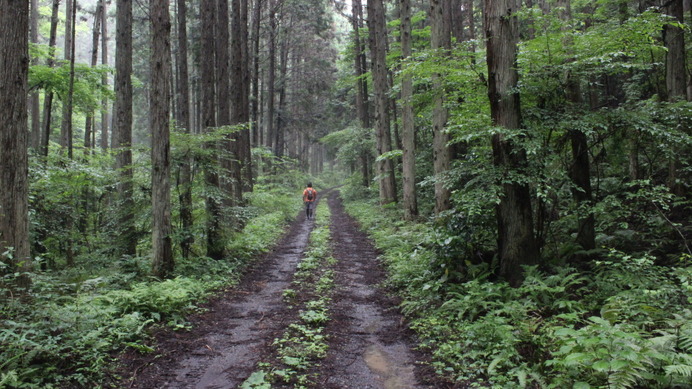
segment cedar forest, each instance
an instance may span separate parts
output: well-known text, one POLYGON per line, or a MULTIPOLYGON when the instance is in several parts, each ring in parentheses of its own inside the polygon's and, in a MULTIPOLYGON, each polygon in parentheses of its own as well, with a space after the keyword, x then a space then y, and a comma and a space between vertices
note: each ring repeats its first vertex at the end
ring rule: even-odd
POLYGON ((173 0, 0 0, 0 388, 116 387, 113 370, 119 352, 127 348, 151 353, 150 328, 190 329, 186 316, 217 291, 237 283, 253 260, 270 249, 300 211, 300 192, 309 180, 321 191, 337 187, 348 211, 375 242, 389 277, 382 281, 402 299, 399 306, 439 378, 457 387, 542 388, 692 388, 692 201, 692 141, 691 2, 687 0, 173 0))

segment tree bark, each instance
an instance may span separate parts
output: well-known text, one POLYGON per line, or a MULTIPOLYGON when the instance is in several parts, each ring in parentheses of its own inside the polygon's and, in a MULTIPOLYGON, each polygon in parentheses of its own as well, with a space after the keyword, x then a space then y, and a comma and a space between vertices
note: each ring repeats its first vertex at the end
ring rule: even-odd
MULTIPOLYGON (((537 263, 538 251, 533 232, 533 219, 530 194, 528 185, 510 177, 522 172, 526 165, 526 152, 500 132, 492 136, 493 161, 495 166, 504 176, 501 185, 502 191, 500 201, 497 207, 498 241, 500 264, 500 275, 506 279, 514 286, 518 286, 522 279, 522 265, 537 263)), ((488 92, 491 108, 491 118, 494 125, 509 130, 519 131, 521 127, 520 102, 517 90, 518 84, 517 58, 518 24, 516 3, 512 0, 485 0, 488 79, 488 92)))
MULTIPOLYGON (((407 220, 413 220, 418 214, 417 198, 416 193, 415 160, 415 132, 414 113, 412 104, 413 88, 412 76, 404 70, 402 77, 401 95, 402 115, 402 132, 403 154, 402 162, 403 166, 402 172, 403 184, 403 200, 404 218, 407 220)), ((405 62, 412 54, 411 23, 411 9, 410 0, 399 0, 401 22, 400 29, 402 56, 405 62)))
MULTIPOLYGON (((101 39, 101 64, 105 66, 109 65, 108 60, 108 20, 107 11, 108 3, 104 0, 100 0, 102 4, 101 39)), ((109 119, 108 100, 105 96, 102 100, 101 123, 101 136, 100 143, 102 151, 108 149, 108 138, 110 118, 109 119)), ((109 82, 109 78, 107 74, 102 74, 102 84, 104 88, 107 88, 109 82)))
MULTIPOLYGON (((92 49, 91 66, 94 67, 98 64, 98 58, 99 42, 101 30, 100 24, 103 19, 101 15, 103 11, 103 0, 99 0, 94 15, 94 21, 92 35, 92 49)), ((92 146, 91 140, 92 136, 92 131, 95 131, 94 119, 95 115, 93 110, 91 110, 86 114, 84 141, 84 146, 88 151, 92 146)))
POLYGON ((171 237, 172 232, 171 219, 170 188, 170 143, 169 139, 170 95, 170 35, 171 24, 169 13, 169 0, 150 0, 151 33, 152 39, 150 113, 150 128, 152 140, 152 208, 153 218, 152 241, 153 245, 152 266, 152 274, 159 278, 167 278, 171 276, 174 269, 174 262, 171 237))
MULTIPOLYGON (((32 267, 30 255, 28 205, 28 120, 27 108, 29 55, 28 50, 29 18, 29 3, 25 1, 0 0, 0 150, 2 150, 2 162, 0 168, 0 207, 2 213, 0 219, 0 260, 9 265, 10 271, 17 272, 31 271, 32 267)), ((22 275, 16 280, 19 287, 28 287, 31 282, 29 277, 22 275)))
MULTIPOLYGON (((375 122, 376 139, 378 156, 391 152, 391 138, 389 114, 388 108, 389 104, 386 59, 386 42, 387 38, 384 8, 382 0, 368 0, 368 25, 370 32, 369 40, 372 64, 372 75, 374 87, 376 116, 375 114, 375 122)), ((396 189, 393 162, 390 157, 377 162, 377 171, 379 178, 379 197, 382 204, 396 202, 396 189)))
MULTIPOLYGON (((445 187, 443 176, 451 167, 451 151, 448 145, 450 137, 445 129, 448 118, 448 111, 444 104, 446 99, 443 84, 442 75, 436 73, 433 77, 434 96, 433 101, 433 167, 436 178, 434 187, 435 191, 435 213, 438 214, 451 208, 450 198, 452 193, 445 187)), ((430 0, 431 14, 431 45, 440 57, 447 57, 451 48, 451 27, 445 13, 448 8, 445 4, 446 0, 430 0)))
MULTIPOLYGON (((200 7, 201 33, 201 51, 206 57, 200 60, 200 105, 200 124, 203 131, 211 131, 216 125, 215 64, 215 15, 217 11, 214 0, 201 0, 200 7)), ((205 170, 205 180, 208 193, 206 197, 207 225, 207 256, 213 259, 219 260, 223 258, 225 245, 221 228, 221 205, 214 192, 219 189, 219 179, 212 156, 208 161, 205 170)), ((217 144, 210 144, 206 147, 213 151, 212 155, 216 155, 217 144)))
MULTIPOLYGON (((238 125, 246 122, 246 110, 245 106, 246 100, 244 82, 243 34, 242 23, 242 8, 239 0, 232 0, 231 37, 231 61, 230 72, 231 82, 233 86, 230 99, 231 105, 231 111, 230 124, 234 125, 238 125)), ((242 195, 243 191, 242 187, 243 179, 241 170, 243 162, 244 137, 240 132, 236 132, 229 139, 230 164, 229 168, 231 189, 231 204, 238 205, 242 203, 242 195)))
POLYGON ((268 51, 269 62, 267 72, 267 94, 266 133, 265 146, 273 150, 273 142, 275 137, 274 130, 274 121, 275 111, 274 107, 275 97, 275 84, 276 62, 276 38, 277 34, 276 11, 276 0, 269 0, 269 28, 268 51))
MULTIPOLYGON (((29 97, 29 107, 31 115, 31 121, 29 147, 32 147, 34 150, 38 150, 40 146, 41 126, 40 119, 40 110, 39 91, 33 91, 29 97)), ((30 27, 30 41, 34 44, 38 44, 39 35, 38 30, 38 21, 39 17, 38 8, 38 0, 31 0, 30 27)), ((33 65, 38 65, 38 56, 31 59, 33 65)))
POLYGON ((260 78, 260 71, 259 67, 260 57, 260 22, 263 0, 256 0, 253 11, 252 28, 252 37, 251 39, 253 47, 252 64, 253 71, 251 77, 252 88, 251 109, 252 146, 256 147, 261 145, 260 136, 260 118, 259 114, 260 100, 259 82, 260 78))
MULTIPOLYGON (((240 118, 241 123, 249 124, 250 118, 250 71, 249 48, 248 13, 248 0, 242 0, 239 7, 240 11, 239 25, 238 30, 239 34, 241 59, 241 70, 242 76, 240 85, 242 100, 242 108, 240 118)), ((241 165, 241 188, 242 192, 251 192, 253 189, 253 175, 251 146, 251 132, 248 125, 239 134, 239 158, 241 165)), ((239 201, 242 201, 242 194, 239 194, 239 201)))
MULTIPOLYGON (((52 113, 53 92, 47 92, 44 101, 43 117, 39 153, 41 156, 46 157, 48 153, 48 147, 50 138, 52 113)), ((54 67, 55 63, 55 50, 57 38, 57 29, 59 8, 60 0, 53 0, 52 9, 49 42, 49 56, 46 64, 50 67, 54 67)))
POLYGON ((132 151, 132 123, 133 119, 132 106, 132 87, 131 76, 133 68, 132 63, 132 0, 119 0, 115 3, 117 8, 116 23, 116 71, 114 83, 115 95, 113 126, 113 139, 112 146, 116 151, 116 169, 119 173, 118 192, 120 200, 119 221, 120 234, 119 241, 120 254, 134 256, 136 252, 137 241, 134 218, 132 151))
MULTIPOLYGON (((176 116, 176 120, 180 128, 184 129, 184 133, 191 134, 190 106, 187 31, 187 9, 186 0, 177 0, 178 10, 177 9, 178 32, 178 50, 179 56, 178 60, 177 95, 178 102, 176 116)), ((190 157, 185 154, 180 167, 179 197, 180 207, 180 216, 182 228, 181 251, 183 259, 189 259, 191 252, 191 247, 194 242, 194 236, 192 230, 193 225, 192 204, 192 181, 190 157)))
POLYGON ((75 75, 75 56, 71 54, 74 52, 75 45, 76 21, 76 0, 67 0, 67 17, 65 41, 65 59, 69 61, 70 70, 69 77, 69 83, 67 95, 63 101, 63 111, 61 129, 61 134, 60 143, 64 153, 65 151, 69 159, 73 159, 73 128, 72 124, 73 108, 74 83, 75 75))
MULTIPOLYGON (((685 51, 684 30, 680 27, 668 24, 664 26, 664 42, 667 50, 666 59, 666 87, 669 101, 673 102, 687 99, 686 65, 685 60, 686 55, 685 51)), ((678 156, 673 156, 669 163, 668 185, 672 192, 683 197, 686 191, 683 183, 684 179, 679 178, 680 161, 678 156)), ((672 0, 667 3, 666 14, 670 16, 678 23, 684 24, 683 0, 672 0)))

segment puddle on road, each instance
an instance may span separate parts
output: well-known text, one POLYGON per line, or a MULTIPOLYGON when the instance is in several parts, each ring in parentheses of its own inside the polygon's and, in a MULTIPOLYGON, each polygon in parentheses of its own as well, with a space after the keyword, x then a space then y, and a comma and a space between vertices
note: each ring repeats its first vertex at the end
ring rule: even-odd
POLYGON ((415 381, 413 369, 411 366, 405 367, 397 365, 380 346, 373 344, 367 348, 363 356, 366 363, 372 372, 381 378, 384 389, 402 389, 415 388, 410 384, 415 381))

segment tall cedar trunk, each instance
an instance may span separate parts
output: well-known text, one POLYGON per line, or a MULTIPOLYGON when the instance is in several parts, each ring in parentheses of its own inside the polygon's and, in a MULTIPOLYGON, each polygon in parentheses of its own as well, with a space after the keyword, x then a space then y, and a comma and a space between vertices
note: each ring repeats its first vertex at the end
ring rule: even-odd
MULTIPOLYGON (((103 10, 103 1, 99 0, 94 15, 94 21, 92 35, 92 49, 91 66, 94 67, 98 64, 98 56, 100 33, 101 31, 100 24, 102 20, 101 13, 103 10)), ((84 145, 87 150, 92 147, 91 139, 92 137, 92 131, 95 131, 94 120, 94 111, 90 110, 87 114, 85 124, 84 145)))
POLYGON ((268 51, 269 63, 267 73, 267 98, 266 127, 266 132, 265 143, 266 147, 273 149, 272 144, 274 137, 274 120, 275 84, 276 62, 276 40, 277 34, 276 11, 276 0, 269 0, 269 32, 268 51))
MULTIPOLYGON (((233 86, 230 97, 231 109, 230 124, 237 125, 245 122, 245 108, 244 106, 246 99, 243 95, 245 91, 243 85, 243 64, 242 33, 241 22, 242 16, 240 0, 232 0, 231 37, 231 48, 230 79, 233 86)), ((231 154, 230 177, 232 186, 232 200, 234 204, 241 204, 242 200, 242 181, 241 164, 242 158, 241 153, 243 137, 239 131, 233 134, 230 144, 229 143, 231 154)))
MULTIPOLYGON (((31 121, 29 145, 31 147, 35 150, 39 150, 40 144, 41 125, 40 122, 40 109, 39 92, 36 90, 31 93, 29 97, 29 107, 31 115, 31 121)), ((38 9, 38 0, 31 0, 30 27, 30 41, 34 44, 38 44, 39 35, 38 30, 38 20, 39 16, 38 9)), ((38 57, 32 57, 32 65, 38 65, 38 57)))
POLYGON ((170 186, 170 143, 169 138, 170 96, 170 57, 171 53, 170 42, 170 35, 171 26, 168 0, 150 0, 150 9, 152 45, 151 67, 150 118, 150 127, 152 143, 152 212, 153 216, 152 239, 152 273, 155 277, 166 278, 171 277, 174 267, 174 261, 171 236, 172 232, 171 219, 170 186))
MULTIPOLYGON (((101 39, 102 50, 101 55, 101 65, 108 66, 108 22, 107 11, 108 3, 104 0, 99 0, 102 4, 101 39)), ((110 122, 108 110, 108 100, 105 96, 102 100, 101 123, 101 135, 100 144, 102 149, 105 150, 108 148, 108 132, 110 122)), ((102 84, 104 88, 107 88, 109 81, 107 74, 102 74, 102 84)))
MULTIPOLYGON (((521 172, 526 166, 526 153, 520 146, 507 139, 504 134, 497 133, 492 136, 493 159, 495 167, 503 173, 502 191, 500 201, 497 207, 498 243, 501 276, 507 279, 512 285, 517 286, 522 278, 522 265, 536 263, 539 255, 533 232, 533 219, 530 192, 527 183, 512 181, 510 177, 521 172)), ((494 125, 509 130, 519 131, 521 127, 520 104, 518 90, 518 72, 516 67, 518 35, 517 4, 514 0, 485 0, 486 20, 485 24, 487 41, 488 92, 491 108, 491 118, 494 125)))
MULTIPOLYGON (((28 49, 29 19, 29 3, 25 1, 9 0, 0 0, 0 148, 3 160, 0 165, 0 206, 3 214, 0 220, 0 259, 10 266, 10 271, 30 271, 32 267, 30 255, 28 208, 28 122, 27 105, 29 56, 28 49), (3 253, 12 253, 8 257, 3 253)), ((31 282, 28 277, 22 276, 17 279, 19 287, 28 287, 31 282)))
MULTIPOLYGON (((233 103, 230 96, 239 94, 239 90, 235 86, 231 89, 230 81, 229 58, 230 33, 229 28, 229 0, 217 0, 217 6, 215 40, 216 46, 216 54, 217 122, 218 127, 234 124, 231 115, 231 107, 233 103)), ((234 135, 228 134, 221 143, 220 164, 222 175, 219 180, 224 198, 223 206, 228 207, 235 205, 235 193, 236 165, 235 161, 237 144, 234 135)))
POLYGON ((252 142, 252 146, 256 147, 261 145, 260 134, 260 118, 259 114, 260 100, 259 82, 260 78, 259 58, 260 52, 260 22, 263 0, 256 0, 253 11, 252 28, 252 36, 251 40, 253 45, 252 66, 253 71, 251 77, 252 81, 251 114, 252 142))
MULTIPOLYGON (((47 156, 51 129, 52 109, 52 105, 54 94, 50 91, 45 94, 44 102, 43 115, 39 153, 43 157, 47 156)), ((52 7, 49 42, 49 56, 46 64, 50 67, 54 67, 55 63, 55 51, 57 36, 57 32, 58 16, 60 0, 53 0, 52 7)))
MULTIPOLYGON (((242 101, 242 108, 239 122, 247 124, 250 120, 250 62, 249 57, 248 4, 248 0, 238 0, 240 3, 239 34, 241 59, 241 80, 240 84, 242 101)), ((241 163, 241 188, 242 192, 251 192, 253 189, 253 175, 251 146, 251 131, 247 125, 239 132, 239 159, 241 163)), ((239 200, 242 200, 242 194, 239 194, 239 200)))
MULTIPOLYGON (((448 111, 445 105, 445 94, 443 84, 442 75, 436 73, 433 78, 434 95, 433 100, 433 167, 436 178, 434 187, 435 191, 435 209, 436 215, 451 208, 450 200, 451 192, 444 185, 442 175, 449 171, 451 163, 451 151, 448 145, 451 136, 445 131, 448 118, 448 111)), ((444 57, 448 56, 451 49, 451 28, 445 12, 449 7, 444 4, 450 0, 430 0, 431 14, 431 43, 433 50, 436 50, 439 56, 444 57)))
POLYGON ((289 47, 289 34, 284 34, 280 45, 279 86, 279 105, 277 115, 277 120, 274 132, 274 139, 273 143, 274 147, 274 154, 279 157, 283 157, 285 148, 284 135, 285 132, 284 125, 286 113, 286 92, 287 76, 289 47))
POLYGON ((64 152, 67 153, 68 158, 73 159, 73 128, 72 124, 73 108, 75 69, 75 56, 71 54, 74 52, 75 45, 76 21, 76 0, 67 0, 67 18, 65 40, 65 59, 69 61, 70 70, 69 77, 68 91, 63 101, 63 109, 60 144, 64 152))
POLYGON ((455 38, 457 45, 465 40, 464 33, 464 19, 463 6, 464 0, 450 0, 449 3, 450 9, 449 16, 450 20, 449 21, 451 28, 451 35, 455 38))
MULTIPOLYGON (((178 102, 176 114, 176 120, 178 124, 187 134, 191 133, 189 82, 188 65, 187 23, 187 9, 186 0, 177 0, 178 10, 177 14, 178 28, 178 57, 177 98, 178 102)), ((179 191, 180 215, 182 227, 181 252, 184 259, 189 258, 191 253, 191 247, 194 241, 194 235, 192 229, 193 225, 192 204, 192 180, 190 159, 190 155, 184 155, 180 166, 179 191)))
MULTIPOLYGON (((667 50, 666 59, 666 87, 669 101, 673 102, 686 99, 686 92, 687 88, 686 77, 684 30, 678 26, 666 25, 664 28, 664 42, 667 50)), ((680 196, 685 195, 685 186, 681 181, 685 181, 679 177, 680 162, 676 152, 676 156, 671 159, 669 166, 668 185, 674 193, 680 196)), ((683 0, 671 0, 667 4, 666 14, 670 16, 679 23, 684 24, 683 0)))
MULTIPOLYGON (((591 209, 593 205, 592 197, 591 178, 588 140, 586 134, 577 128, 568 130, 572 151, 572 163, 569 174, 575 186, 572 192, 578 207, 578 225, 576 241, 584 250, 591 250, 595 248, 595 218, 591 209)), ((573 73, 567 71, 565 78, 565 91, 569 109, 571 107, 574 113, 580 112, 584 105, 579 81, 573 73)), ((564 21, 568 23, 571 18, 571 7, 570 0, 561 0, 556 4, 562 9, 561 16, 564 21)), ((571 37, 568 35, 562 43, 569 53, 573 44, 571 37)), ((575 256, 574 260, 578 260, 588 258, 585 256, 575 256)))
MULTIPOLYGON (((413 220, 418 214, 415 175, 415 132, 414 113, 411 99, 413 95, 413 84, 411 74, 405 72, 402 76, 401 96, 402 114, 402 132, 403 154, 402 164, 403 164, 402 176, 403 180, 403 200, 404 218, 407 220, 413 220)), ((402 54, 402 58, 405 62, 412 54, 411 23, 411 9, 410 0, 400 0, 400 13, 401 21, 400 30, 402 54)))
MULTIPOLYGON (((203 130, 209 132, 213 130, 216 125, 215 62, 214 57, 215 49, 214 45, 215 37, 215 15, 217 11, 214 0, 201 0, 200 6, 201 34, 201 52, 205 53, 205 57, 200 59, 200 105, 200 124, 203 130)), ((223 258, 225 244, 222 239, 221 222, 221 205, 214 192, 219 189, 219 179, 212 156, 207 162, 205 173, 205 180, 208 193, 206 197, 207 225, 207 257, 219 260, 223 258)), ((216 155, 216 144, 210 144, 206 147, 214 152, 211 154, 216 155)))
POLYGON ((120 202, 119 219, 119 247, 121 255, 135 255, 137 242, 134 218, 132 153, 132 124, 133 120, 132 101, 133 96, 131 79, 132 69, 132 23, 133 19, 132 6, 132 0, 117 0, 116 5, 116 56, 115 61, 116 71, 114 83, 115 95, 113 123, 113 139, 112 146, 116 151, 116 170, 120 173, 117 187, 120 202))
MULTIPOLYGON (((374 87, 376 113, 375 118, 375 129, 378 157, 391 151, 391 137, 388 107, 389 101, 388 94, 388 84, 386 62, 386 24, 383 0, 368 0, 368 25, 370 33, 369 39, 372 65, 372 75, 374 87)), ((377 162, 377 173, 379 177, 379 185, 380 203, 385 204, 396 201, 396 192, 393 162, 390 157, 377 162)))
MULTIPOLYGON (((360 0, 352 0, 352 25, 354 32, 354 68, 356 79, 356 110, 361 128, 370 128, 367 89, 367 78, 363 76, 367 71, 364 66, 366 64, 365 57, 365 48, 360 35, 360 30, 363 26, 362 17, 362 6, 360 0)), ((364 187, 369 187, 370 183, 370 153, 366 150, 362 150, 360 157, 361 161, 362 183, 364 187)))

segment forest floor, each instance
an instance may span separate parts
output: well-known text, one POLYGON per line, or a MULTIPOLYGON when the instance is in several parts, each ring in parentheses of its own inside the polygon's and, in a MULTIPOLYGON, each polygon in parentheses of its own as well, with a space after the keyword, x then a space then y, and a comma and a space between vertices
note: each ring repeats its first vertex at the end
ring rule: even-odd
MULTIPOLYGON (((272 353, 273 343, 299 313, 282 299, 283 291, 290 288, 293 275, 304 254, 314 222, 301 213, 275 248, 251 268, 238 286, 224 291, 203 306, 204 312, 188 318, 193 327, 188 331, 159 330, 154 334, 155 353, 141 354, 133 350, 122 354, 119 387, 142 388, 204 388, 227 389, 239 387, 256 369, 257 363, 272 353)), ((345 212, 336 192, 326 194, 331 214, 331 253, 337 261, 334 267, 334 285, 329 312, 330 320, 325 328, 329 347, 325 358, 312 369, 312 387, 321 389, 338 388, 370 388, 401 389, 450 387, 436 380, 433 370, 423 362, 427 356, 415 349, 414 337, 397 309, 397 302, 380 284, 386 278, 372 243, 345 212)))

